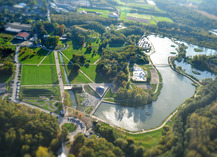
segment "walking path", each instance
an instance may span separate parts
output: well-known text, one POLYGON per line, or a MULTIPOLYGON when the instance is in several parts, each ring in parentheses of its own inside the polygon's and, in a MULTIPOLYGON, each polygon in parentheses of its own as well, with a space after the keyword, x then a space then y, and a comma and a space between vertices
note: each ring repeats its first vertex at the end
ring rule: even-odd
MULTIPOLYGON (((85 77, 91 81, 93 83, 95 82, 89 77, 81 70, 79 70, 84 76, 85 74, 85 77)), ((60 51, 59 51, 69 62, 73 64, 74 63, 70 61, 72 60, 68 60, 70 59, 66 56, 60 51)))
POLYGON ((52 51, 49 51, 47 54, 41 61, 37 66, 39 66, 45 59, 52 51))
POLYGON ((61 73, 59 62, 59 60, 58 56, 57 51, 54 51, 55 60, 56 64, 57 74, 59 83, 61 98, 63 104, 64 100, 64 89, 63 82, 62 78, 61 73))

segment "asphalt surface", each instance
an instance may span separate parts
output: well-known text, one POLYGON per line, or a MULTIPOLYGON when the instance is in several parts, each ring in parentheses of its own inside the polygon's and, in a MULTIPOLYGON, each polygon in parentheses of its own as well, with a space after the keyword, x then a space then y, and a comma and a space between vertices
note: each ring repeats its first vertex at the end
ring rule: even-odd
POLYGON ((17 64, 16 65, 15 76, 13 84, 12 88, 13 86, 12 92, 12 96, 11 100, 15 102, 17 101, 16 98, 17 90, 18 84, 17 86, 18 81, 19 69, 20 65, 19 60, 19 48, 21 47, 17 46, 16 48, 15 57, 14 55, 14 60, 17 64))

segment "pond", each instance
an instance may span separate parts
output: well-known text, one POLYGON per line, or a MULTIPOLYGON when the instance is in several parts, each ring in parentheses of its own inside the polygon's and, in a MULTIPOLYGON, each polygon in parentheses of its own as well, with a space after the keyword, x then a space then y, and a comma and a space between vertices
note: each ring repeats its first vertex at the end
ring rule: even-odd
MULTIPOLYGON (((132 131, 138 131, 143 129, 147 129, 154 128, 158 126, 178 107, 184 102, 184 100, 190 97, 194 94, 195 90, 195 86, 192 86, 192 81, 185 77, 179 74, 172 70, 169 66, 163 67, 157 67, 157 68, 161 74, 163 79, 163 87, 159 96, 157 100, 151 104, 136 108, 130 107, 125 107, 103 102, 96 111, 94 115, 105 121, 113 124, 119 127, 132 131)), ((161 37, 150 35, 149 39, 152 43, 154 47, 156 52, 150 56, 154 64, 168 64, 168 57, 172 55, 170 52, 176 52, 175 48, 177 47, 170 39, 166 38, 159 38, 161 37), (175 45, 175 47, 170 46, 175 45)))

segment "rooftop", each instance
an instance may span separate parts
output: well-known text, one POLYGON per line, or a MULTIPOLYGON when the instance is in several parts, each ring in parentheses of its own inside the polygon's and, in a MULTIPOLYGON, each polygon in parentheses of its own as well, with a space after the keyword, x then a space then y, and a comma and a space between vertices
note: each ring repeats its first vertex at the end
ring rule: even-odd
POLYGON ((30 34, 26 32, 21 32, 17 34, 16 37, 20 37, 27 38, 30 34))
POLYGON ((15 22, 11 23, 9 23, 5 25, 6 30, 7 28, 16 29, 21 29, 22 30, 23 29, 28 30, 32 27, 31 26, 30 24, 23 24, 15 22))

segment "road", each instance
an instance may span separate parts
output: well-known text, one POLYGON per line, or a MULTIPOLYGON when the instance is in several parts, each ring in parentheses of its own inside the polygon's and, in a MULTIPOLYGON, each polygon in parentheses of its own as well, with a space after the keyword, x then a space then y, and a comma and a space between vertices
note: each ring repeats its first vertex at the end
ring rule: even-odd
POLYGON ((20 46, 17 46, 16 48, 15 57, 14 55, 14 60, 17 64, 16 65, 15 76, 13 86, 12 92, 12 96, 11 100, 14 102, 16 102, 16 96, 17 90, 17 86, 19 71, 20 64, 19 61, 19 50, 20 46))
POLYGON ((55 60, 56 64, 57 74, 59 83, 61 98, 63 104, 64 101, 64 87, 62 78, 61 73, 60 67, 59 60, 57 52, 58 51, 54 51, 55 60))

